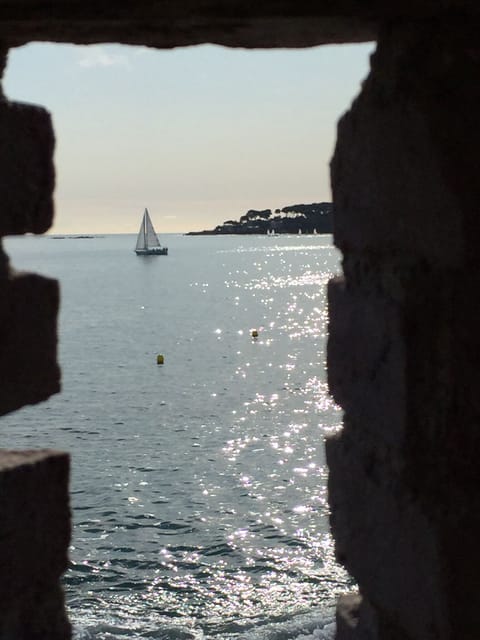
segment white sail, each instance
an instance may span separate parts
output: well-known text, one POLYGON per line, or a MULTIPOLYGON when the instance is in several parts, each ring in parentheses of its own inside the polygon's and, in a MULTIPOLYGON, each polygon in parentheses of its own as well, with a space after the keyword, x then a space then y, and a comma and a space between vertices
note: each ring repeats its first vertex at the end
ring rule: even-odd
POLYGON ((145 225, 146 245, 148 248, 161 246, 160 244, 154 228, 152 223, 147 209, 146 208, 144 216, 145 220, 145 225))
POLYGON ((168 255, 168 247, 161 247, 160 243, 152 223, 147 209, 145 209, 137 239, 135 251, 138 255, 168 255))
POLYGON ((144 215, 141 224, 139 232, 137 237, 136 250, 142 249, 146 249, 147 247, 146 241, 145 226, 145 213, 144 215))

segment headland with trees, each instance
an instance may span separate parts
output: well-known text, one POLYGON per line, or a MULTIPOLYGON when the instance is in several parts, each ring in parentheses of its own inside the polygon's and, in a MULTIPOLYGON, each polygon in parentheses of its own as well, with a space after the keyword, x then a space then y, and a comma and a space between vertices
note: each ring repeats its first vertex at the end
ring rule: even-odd
POLYGON ((281 209, 249 210, 237 220, 227 220, 213 229, 187 233, 186 235, 256 234, 296 234, 300 233, 311 234, 329 234, 333 232, 333 204, 329 202, 307 204, 297 204, 286 206, 281 209))

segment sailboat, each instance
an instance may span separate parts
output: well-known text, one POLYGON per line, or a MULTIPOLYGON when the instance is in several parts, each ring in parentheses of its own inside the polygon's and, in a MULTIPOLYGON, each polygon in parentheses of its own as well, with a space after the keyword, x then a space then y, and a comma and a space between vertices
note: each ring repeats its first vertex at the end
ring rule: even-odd
POLYGON ((168 255, 168 247, 161 247, 156 233, 150 218, 147 207, 145 209, 137 239, 135 251, 136 255, 168 255))

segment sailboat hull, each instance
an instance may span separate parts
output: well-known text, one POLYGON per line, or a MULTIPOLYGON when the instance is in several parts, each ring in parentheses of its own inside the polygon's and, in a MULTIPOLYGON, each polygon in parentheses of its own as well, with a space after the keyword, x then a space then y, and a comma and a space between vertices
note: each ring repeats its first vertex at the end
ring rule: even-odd
POLYGON ((139 249, 135 249, 135 253, 138 255, 168 255, 168 248, 166 247, 151 247, 153 248, 139 249))

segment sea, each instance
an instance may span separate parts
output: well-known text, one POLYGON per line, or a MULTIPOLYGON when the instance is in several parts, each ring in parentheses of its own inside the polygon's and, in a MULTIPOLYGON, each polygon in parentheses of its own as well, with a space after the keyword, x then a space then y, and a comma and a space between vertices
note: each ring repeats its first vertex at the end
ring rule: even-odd
POLYGON ((340 430, 343 413, 328 394, 326 375, 327 304, 326 283, 340 271, 340 256, 329 236, 189 236, 172 234, 160 237, 169 249, 169 256, 136 257, 134 235, 11 237, 3 241, 13 267, 57 278, 61 287, 58 355, 62 370, 62 392, 47 401, 0 418, 2 447, 26 449, 50 447, 71 452, 71 504, 73 524, 69 567, 63 581, 75 640, 216 640, 333 640, 335 634, 334 609, 336 596, 352 589, 351 579, 335 561, 329 519, 324 439, 340 430))

